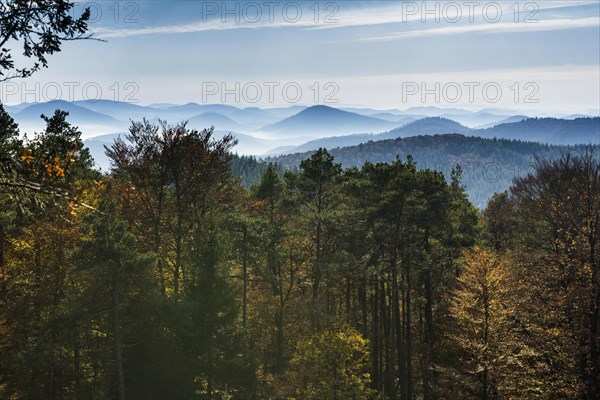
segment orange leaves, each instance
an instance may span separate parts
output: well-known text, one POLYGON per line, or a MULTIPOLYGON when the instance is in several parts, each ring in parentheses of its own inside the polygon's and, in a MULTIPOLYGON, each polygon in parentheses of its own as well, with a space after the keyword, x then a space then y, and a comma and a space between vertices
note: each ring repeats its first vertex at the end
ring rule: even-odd
POLYGON ((46 175, 49 177, 54 177, 61 178, 65 176, 65 170, 60 164, 60 156, 59 158, 58 156, 54 158, 53 162, 47 162, 45 163, 45 167, 46 175))
POLYGON ((30 148, 26 148, 25 150, 25 154, 20 157, 21 160, 25 162, 27 167, 29 167, 31 163, 32 162, 33 162, 35 158, 32 155, 32 151, 30 148))
POLYGON ((49 178, 64 178, 66 175, 68 167, 77 160, 78 156, 77 148, 74 148, 68 152, 65 156, 57 155, 53 156, 47 155, 40 155, 36 156, 31 148, 24 148, 24 154, 19 157, 21 161, 25 163, 25 167, 30 171, 34 169, 36 160, 39 160, 42 168, 41 173, 49 178), (46 158, 46 162, 42 160, 46 158))

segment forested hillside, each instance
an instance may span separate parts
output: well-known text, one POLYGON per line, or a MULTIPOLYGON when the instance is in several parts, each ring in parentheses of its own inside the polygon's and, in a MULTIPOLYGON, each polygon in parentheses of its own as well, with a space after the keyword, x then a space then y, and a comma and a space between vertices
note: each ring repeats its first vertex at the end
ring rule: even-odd
MULTIPOLYGON (((495 397, 520 399, 595 398, 597 392, 598 336, 600 164, 596 153, 564 155, 556 161, 539 161, 529 175, 515 181, 509 192, 494 196, 482 215, 470 203, 461 184, 463 170, 454 168, 448 181, 442 172, 420 168, 410 156, 345 169, 324 149, 301 160, 298 170, 285 173, 247 158, 232 163, 233 137, 213 138, 212 131, 134 122, 126 140, 120 139, 107 150, 114 168, 109 175, 99 175, 76 130, 60 111, 47 120, 47 130, 23 142, 16 125, 0 107, 2 165, 0 186, 2 247, 0 262, 0 397, 35 399, 109 398, 130 399, 474 399, 493 392, 495 397), (260 181, 247 190, 231 172, 242 164, 248 175, 261 173, 260 181)), ((442 137, 450 153, 464 136, 442 137)), ((518 143, 497 141, 497 148, 511 148, 518 143)), ((474 155, 487 142, 482 139, 471 148, 474 155)))
POLYGON ((563 145, 580 143, 583 144, 600 144, 600 117, 593 118, 577 118, 572 120, 568 120, 552 118, 529 118, 518 122, 514 122, 499 124, 490 128, 477 130, 474 134, 482 137, 511 139, 563 145))
MULTIPOLYGON (((484 208, 491 196, 496 192, 506 191, 515 177, 523 176, 532 171, 536 158, 549 159, 558 159, 561 154, 572 152, 581 153, 587 145, 571 146, 554 146, 531 142, 473 137, 456 134, 445 135, 421 136, 368 142, 355 146, 329 149, 331 153, 344 168, 353 167, 361 167, 365 163, 392 162, 398 157, 404 159, 411 154, 418 168, 428 168, 442 171, 449 180, 452 168, 459 164, 463 171, 462 182, 465 186, 470 199, 477 207, 484 208)), ((312 152, 289 154, 267 159, 281 164, 287 167, 297 167, 302 160, 310 156, 312 152)))
POLYGON ((331 133, 326 137, 309 141, 301 145, 277 151, 272 151, 273 155, 281 154, 300 153, 316 150, 321 147, 329 149, 354 146, 372 141, 377 141, 427 135, 455 134, 455 133, 492 139, 506 139, 557 145, 600 144, 600 118, 577 118, 572 120, 551 118, 529 118, 521 116, 516 116, 487 128, 471 129, 447 118, 433 117, 422 118, 386 132, 376 134, 370 133, 335 136, 331 133))
MULTIPOLYGON (((80 119, 102 118, 102 111, 119 108, 119 119, 131 117, 127 134, 99 138, 87 148, 68 111, 49 109, 53 102, 13 105, 11 113, 0 102, 0 400, 600 400, 600 149, 594 140, 570 147, 451 134, 373 141, 352 147, 324 149, 263 160, 237 155, 235 135, 186 124, 190 112, 201 123, 239 118, 278 132, 300 125, 363 129, 401 124, 390 111, 366 116, 325 107, 239 108, 224 104, 155 104, 151 109, 167 111, 178 124, 146 118, 144 108, 106 100, 90 104, 80 101, 65 104, 80 119), (12 116, 42 111, 43 129, 23 129, 12 116), (96 169, 92 153, 104 148, 105 172, 96 169)), ((120 46, 112 63, 104 64, 107 53, 90 54, 87 74, 72 74, 81 57, 62 63, 63 76, 151 77, 154 64, 159 64, 161 81, 168 74, 186 77, 175 86, 151 79, 154 91, 167 98, 198 87, 193 78, 201 64, 203 80, 214 67, 222 78, 246 79, 245 69, 276 77, 271 63, 312 77, 349 67, 360 50, 380 49, 394 62, 388 43, 415 43, 428 51, 411 58, 411 69, 431 66, 447 48, 454 61, 466 62, 469 77, 508 47, 515 58, 528 58, 535 38, 553 39, 551 53, 539 45, 533 55, 541 78, 554 77, 555 65, 537 63, 555 55, 562 66, 576 58, 595 67, 596 60, 583 57, 599 40, 580 32, 596 33, 597 4, 541 5, 539 26, 522 30, 535 33, 526 37, 512 27, 502 41, 507 21, 491 27, 475 20, 448 27, 422 29, 422 19, 403 26, 404 39, 384 31, 397 28, 387 1, 370 10, 372 2, 347 2, 354 12, 333 29, 313 29, 320 5, 311 3, 307 19, 285 29, 282 21, 269 20, 269 25, 226 25, 217 13, 200 28, 197 21, 199 2, 144 2, 111 5, 98 31, 120 46), (132 28, 122 27, 145 3, 147 18, 176 24, 158 26, 143 20, 132 28), (430 41, 433 30, 453 34, 441 47, 430 41), (341 45, 349 27, 361 41, 341 45), (268 54, 274 49, 293 58, 289 64, 268 54), (269 42, 262 34, 271 31, 284 42, 269 42), (216 49, 194 46, 208 37, 216 49), (468 36, 497 42, 458 42, 468 36), (468 59, 459 47, 479 51, 468 59), (186 63, 179 53, 202 57, 186 63), (362 39, 376 31, 384 40, 362 39), (245 63, 230 65, 228 54, 245 63), (130 4, 135 12, 119 19, 130 4), (572 21, 578 34, 568 36, 572 21)), ((0 83, 31 76, 48 65, 50 56, 62 50, 63 41, 87 39, 92 12, 66 0, 0 1, 0 83)), ((571 121, 529 120, 495 126, 487 132, 517 133, 506 126, 525 126, 530 134, 547 128, 550 140, 562 140, 572 127, 580 140, 595 132, 597 120, 591 118, 571 121)), ((424 129, 463 129, 453 121, 434 117, 412 125, 424 129)), ((487 123, 499 116, 483 110, 473 114, 454 109, 450 115, 487 123)), ((368 64, 396 68, 375 58, 353 71, 369 74, 369 86, 382 76, 368 64)), ((533 70, 518 63, 507 63, 511 70, 493 70, 495 75, 533 70)), ((567 91, 588 80, 569 79, 569 85, 552 86, 550 91, 567 91)), ((432 113, 440 110, 425 104, 408 110, 432 113)), ((572 96, 559 101, 588 103, 572 96)), ((362 75, 347 73, 357 85, 362 75)), ((445 71, 462 72, 443 62, 445 71)))

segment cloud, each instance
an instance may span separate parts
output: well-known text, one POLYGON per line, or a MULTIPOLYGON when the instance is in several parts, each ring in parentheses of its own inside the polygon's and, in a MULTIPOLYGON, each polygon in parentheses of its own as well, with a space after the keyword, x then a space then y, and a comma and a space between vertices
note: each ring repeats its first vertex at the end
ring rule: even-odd
MULTIPOLYGON (((321 24, 309 27, 308 29, 328 29, 363 26, 372 26, 390 24, 404 24, 414 22, 419 22, 431 24, 441 23, 450 24, 475 21, 487 22, 483 20, 483 7, 487 4, 494 4, 502 9, 502 21, 508 21, 513 19, 515 14, 514 8, 516 4, 509 2, 502 3, 489 1, 479 2, 452 2, 442 3, 438 1, 432 2, 407 1, 400 5, 396 4, 349 11, 341 16, 337 24, 321 24), (455 3, 458 7, 450 5, 455 3)), ((541 11, 554 9, 569 8, 592 5, 597 5, 597 1, 542 1, 534 3, 530 2, 519 6, 523 8, 529 4, 533 7, 520 10, 520 18, 530 17, 536 19, 541 11)), ((495 6, 488 11, 493 14, 495 6)))
POLYGON ((247 28, 245 29, 260 28, 260 26, 253 24, 237 24, 237 26, 233 26, 216 21, 210 21, 208 22, 199 22, 179 25, 157 26, 133 29, 124 29, 98 28, 94 30, 94 37, 102 39, 119 38, 133 37, 135 36, 175 34, 200 32, 207 31, 211 31, 247 28))
MULTIPOLYGON (((270 14, 265 11, 262 17, 255 22, 241 18, 237 21, 230 15, 224 22, 217 18, 180 24, 128 29, 120 29, 101 27, 95 29, 95 37, 107 39, 149 35, 160 35, 194 33, 209 31, 219 31, 245 29, 294 28, 313 30, 386 25, 387 24, 403 24, 420 22, 427 23, 436 23, 436 18, 445 25, 452 21, 469 22, 472 16, 474 21, 481 21, 482 25, 466 31, 493 31, 499 27, 506 28, 513 25, 539 25, 539 24, 512 23, 513 11, 509 8, 514 5, 501 2, 504 18, 497 24, 486 23, 482 19, 482 11, 483 3, 471 9, 458 2, 450 2, 459 6, 446 8, 449 3, 434 2, 424 6, 422 2, 413 2, 380 4, 364 7, 345 8, 344 2, 330 2, 336 7, 320 11, 316 22, 312 2, 305 8, 301 7, 302 17, 297 21, 291 18, 285 19, 279 13, 273 15, 277 18, 270 18, 270 14), (435 6, 437 15, 427 14, 426 10, 433 10, 435 6), (511 23, 503 22, 511 19, 511 23)), ((537 11, 567 7, 574 7, 597 4, 593 1, 585 1, 557 2, 536 2, 537 11)), ((461 33, 462 27, 452 26, 453 27, 435 29, 428 33, 422 33, 430 30, 416 30, 408 35, 416 36, 449 33, 461 33)), ((543 23, 544 28, 535 29, 529 26, 524 29, 539 30, 561 29, 554 20, 548 20, 543 23)), ((397 35, 384 35, 400 38, 406 34, 398 31, 397 35)), ((577 24, 571 21, 585 21, 590 19, 570 20, 566 24, 577 24)), ((512 27, 513 31, 521 27, 512 27)), ((584 25, 590 22, 579 22, 584 25)))
POLYGON ((427 29, 401 31, 388 34, 365 38, 357 39, 360 41, 387 41, 407 39, 407 38, 455 35, 471 33, 480 33, 487 34, 500 33, 523 32, 545 31, 596 27, 600 26, 600 18, 584 18, 580 19, 564 19, 540 20, 535 23, 516 23, 512 22, 496 23, 487 23, 473 24, 427 29))

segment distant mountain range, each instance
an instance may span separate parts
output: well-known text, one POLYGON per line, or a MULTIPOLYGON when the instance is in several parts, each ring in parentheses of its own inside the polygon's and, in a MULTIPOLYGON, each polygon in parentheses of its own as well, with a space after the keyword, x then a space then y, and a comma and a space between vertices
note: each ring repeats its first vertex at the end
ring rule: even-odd
POLYGON ((464 126, 450 119, 438 117, 427 117, 386 132, 378 134, 363 134, 329 137, 313 140, 296 147, 277 148, 266 154, 271 156, 281 154, 311 151, 321 147, 329 149, 352 146, 367 142, 423 135, 434 135, 456 133, 487 138, 496 138, 511 139, 561 145, 574 144, 600 144, 600 118, 579 118, 572 120, 548 118, 529 118, 521 116, 514 116, 503 121, 519 121, 517 122, 506 122, 484 129, 472 129, 464 126))
POLYGON ((44 103, 26 103, 4 107, 19 124, 23 132, 41 131, 45 126, 39 115, 52 115, 57 108, 70 112, 69 121, 79 127, 86 139, 103 135, 127 132, 131 120, 146 118, 155 123, 159 119, 174 123, 186 120, 191 128, 202 129, 213 125, 218 135, 232 132, 240 140, 236 150, 239 154, 269 155, 308 151, 321 147, 331 148, 351 146, 366 142, 412 136, 457 133, 473 136, 506 138, 557 144, 597 143, 600 139, 600 120, 597 116, 580 118, 576 115, 566 116, 562 119, 548 118, 534 118, 516 110, 486 109, 475 112, 457 108, 415 107, 404 110, 393 109, 381 110, 366 108, 336 108, 325 106, 304 107, 296 105, 288 107, 264 108, 252 107, 242 108, 224 104, 156 104, 148 106, 107 100, 66 102, 58 100, 44 103))
POLYGON ((324 106, 303 107, 297 106, 261 109, 256 107, 241 108, 223 104, 158 104, 147 106, 102 100, 69 102, 60 101, 4 106, 19 124, 22 132, 40 131, 45 126, 39 115, 51 115, 58 108, 69 112, 69 121, 80 128, 98 167, 105 171, 109 170, 109 161, 105 154, 105 146, 110 146, 119 135, 126 135, 131 120, 148 119, 156 123, 159 119, 174 123, 186 120, 191 128, 202 129, 215 125, 215 137, 231 133, 240 141, 234 150, 240 154, 266 155, 268 161, 275 161, 287 167, 295 166, 319 147, 325 147, 345 166, 361 166, 365 161, 385 162, 411 154, 420 167, 442 170, 447 174, 455 164, 460 164, 466 172, 464 183, 474 204, 483 207, 493 192, 505 190, 514 178, 530 171, 535 156, 551 158, 570 151, 581 151, 589 144, 600 145, 600 117, 574 115, 563 118, 535 118, 517 111, 489 109, 476 112, 458 109, 441 109, 434 107, 421 107, 404 110, 379 110, 364 108, 350 108, 340 109, 324 106))

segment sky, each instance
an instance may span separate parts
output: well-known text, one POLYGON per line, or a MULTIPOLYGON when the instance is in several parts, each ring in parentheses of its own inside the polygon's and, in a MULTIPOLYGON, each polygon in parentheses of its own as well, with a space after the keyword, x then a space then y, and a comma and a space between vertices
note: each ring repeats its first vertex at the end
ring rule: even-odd
POLYGON ((267 107, 323 104, 334 106, 404 109, 423 106, 456 107, 471 109, 507 108, 544 113, 600 113, 600 1, 385 1, 243 1, 237 2, 181 0, 115 1, 77 2, 73 13, 79 13, 88 5, 93 13, 90 27, 94 37, 103 41, 78 41, 65 43, 61 52, 49 58, 49 68, 24 81, 4 83, 0 94, 6 104, 57 99, 72 100, 101 98, 142 104, 169 103, 225 103, 242 107, 252 106, 267 107))

